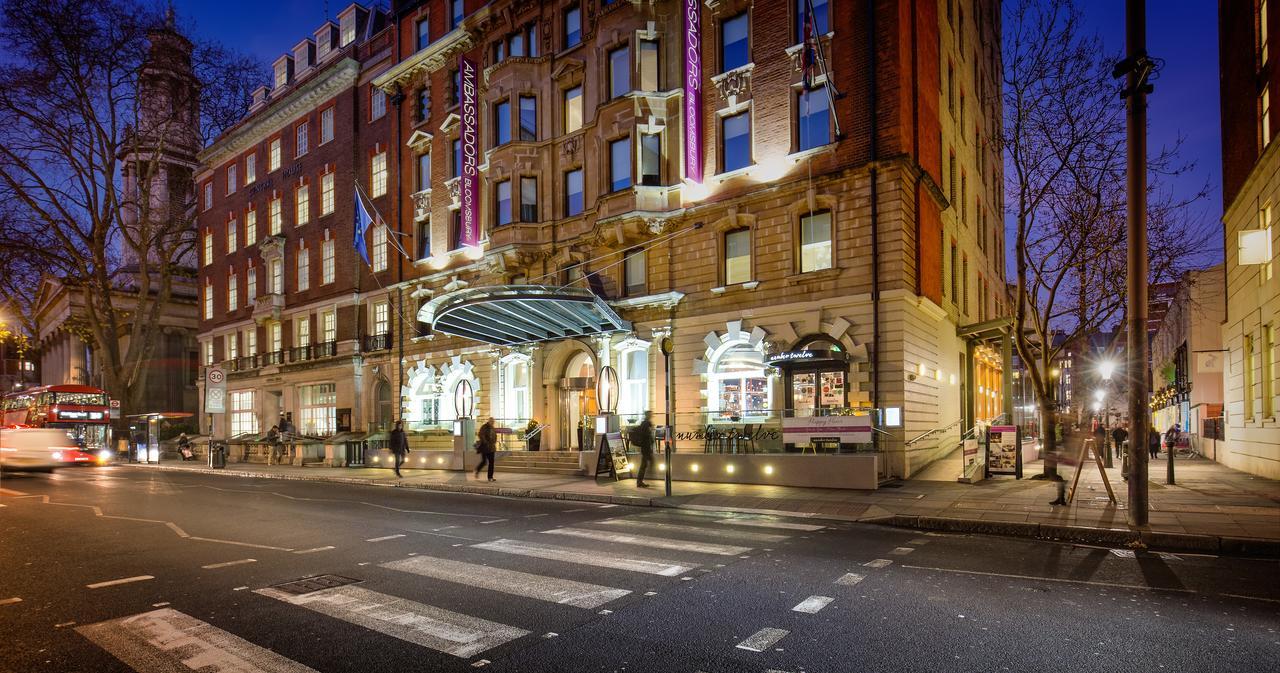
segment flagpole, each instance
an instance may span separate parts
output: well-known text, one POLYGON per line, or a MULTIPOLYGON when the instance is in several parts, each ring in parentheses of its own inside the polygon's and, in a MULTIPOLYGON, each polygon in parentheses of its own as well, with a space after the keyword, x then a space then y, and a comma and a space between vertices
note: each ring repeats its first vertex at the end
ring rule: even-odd
POLYGON ((357 191, 363 200, 374 213, 374 225, 380 225, 388 234, 387 238, 398 251, 409 261, 413 261, 413 259, 401 245, 397 239, 397 234, 388 227, 384 218, 358 180, 353 181, 357 191))

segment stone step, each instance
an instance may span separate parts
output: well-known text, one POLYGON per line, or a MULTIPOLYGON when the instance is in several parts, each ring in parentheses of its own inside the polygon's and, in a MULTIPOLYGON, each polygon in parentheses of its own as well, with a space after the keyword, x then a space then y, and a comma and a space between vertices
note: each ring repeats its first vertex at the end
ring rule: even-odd
POLYGON ((584 472, 580 469, 535 467, 528 467, 513 465, 506 465, 500 460, 495 471, 499 474, 506 472, 510 473, 529 474, 559 475, 566 476, 581 476, 584 472))

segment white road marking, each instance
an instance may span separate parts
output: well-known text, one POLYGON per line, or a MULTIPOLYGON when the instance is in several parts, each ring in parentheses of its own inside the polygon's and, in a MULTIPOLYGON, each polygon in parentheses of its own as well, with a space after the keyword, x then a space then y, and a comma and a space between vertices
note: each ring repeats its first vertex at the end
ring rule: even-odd
POLYGON ((257 562, 257 559, 247 558, 238 560, 212 564, 200 566, 203 569, 214 569, 257 562))
POLYGON ((10 597, 12 598, 0 599, 0 605, 5 605, 14 604, 22 602, 22 598, 18 597, 10 597))
POLYGON ((792 608, 792 611, 810 614, 815 614, 835 600, 831 597, 819 596, 815 595, 809 597, 792 608))
POLYGON ((495 523, 504 522, 509 519, 502 518, 486 521, 479 522, 483 525, 493 524, 495 523))
POLYGON ((61 628, 74 625, 77 622, 73 621, 66 622, 60 623, 54 625, 55 628, 61 628))
POLYGON ((517 555, 651 574, 669 577, 675 577, 696 568, 698 564, 602 551, 582 549, 508 539, 500 539, 475 545, 476 548, 517 555))
MULTIPOLYGON (((1154 587, 1141 585, 1123 584, 1064 578, 1043 577, 976 571, 906 565, 902 565, 901 568, 984 576, 998 577, 1034 581, 1054 582, 1139 590, 1194 594, 1199 592, 1190 589, 1154 587)), ((1216 595, 1243 598, 1250 598, 1254 600, 1269 600, 1269 599, 1227 594, 1218 594, 1216 595)))
POLYGON ((715 520, 715 524, 753 527, 783 529, 810 532, 815 532, 827 528, 821 525, 765 520, 727 518, 715 520))
POLYGON ((892 560, 880 559, 876 559, 862 564, 866 567, 879 568, 883 568, 888 566, 892 564, 892 560))
POLYGON ((312 669, 195 618, 172 609, 165 608, 146 613, 79 627, 76 631, 139 673, 170 673, 183 670, 248 673, 316 673, 312 669))
POLYGON ((615 504, 603 504, 605 505, 601 505, 597 508, 601 509, 612 508, 619 506, 615 504))
POLYGON ((762 652, 770 648, 784 637, 790 633, 789 631, 775 628, 764 628, 736 645, 736 648, 756 652, 762 652))
POLYGON ((675 533, 686 533, 721 539, 735 539, 756 542, 779 542, 787 540, 791 536, 747 531, 738 531, 726 529, 709 529, 698 526, 648 521, 639 521, 622 518, 615 518, 592 522, 591 524, 607 525, 640 530, 653 531, 663 531, 675 533))
POLYGON ((406 529, 411 532, 447 538, 456 539, 475 541, 480 538, 474 538, 463 536, 454 535, 432 531, 426 531, 411 529, 406 529))
POLYGON ((381 567, 446 581, 538 600, 588 609, 595 608, 632 592, 627 590, 563 579, 427 556, 418 556, 412 558, 380 564, 381 567))
POLYGON ((527 635, 529 631, 362 588, 354 585, 346 585, 301 595, 294 595, 273 588, 257 589, 255 593, 299 606, 421 646, 458 657, 466 658, 527 635))
POLYGON ((299 554, 307 554, 334 549, 334 546, 330 545, 331 546, 325 546, 302 550, 297 550, 292 553, 299 554))
POLYGON ((95 589, 148 580, 154 579, 154 576, 148 575, 141 575, 132 577, 94 583, 86 585, 86 588, 95 589))
POLYGON ((11 496, 25 496, 29 494, 19 491, 12 489, 4 488, 0 488, 0 495, 11 496))
POLYGON ((628 544, 706 554, 725 555, 738 555, 752 550, 752 548, 727 545, 676 540, 642 535, 634 535, 569 527, 542 531, 547 534, 562 535, 621 544, 628 544))
POLYGON ((527 515, 523 518, 536 518, 549 516, 549 514, 545 513, 542 513, 538 514, 533 514, 527 515))
POLYGON ((1117 557, 1122 558, 1127 558, 1131 559, 1136 558, 1135 552, 1133 550, 1121 549, 1111 549, 1110 553, 1117 557))
POLYGON ((407 537, 403 534, 394 534, 385 536, 366 539, 365 541, 371 543, 385 541, 400 538, 407 537))
POLYGON ((891 551, 891 554, 903 556, 912 553, 915 549, 908 547, 898 547, 891 551))
POLYGON ((848 586, 853 586, 865 579, 865 575, 854 573, 846 573, 836 580, 834 583, 839 585, 848 586))
POLYGON ((172 603, 169 602, 160 602, 158 603, 154 603, 153 602, 152 607, 158 607, 156 608, 168 606, 172 603))
POLYGON ((246 586, 239 586, 234 588, 233 587, 233 591, 240 591, 248 589, 248 587, 246 586))

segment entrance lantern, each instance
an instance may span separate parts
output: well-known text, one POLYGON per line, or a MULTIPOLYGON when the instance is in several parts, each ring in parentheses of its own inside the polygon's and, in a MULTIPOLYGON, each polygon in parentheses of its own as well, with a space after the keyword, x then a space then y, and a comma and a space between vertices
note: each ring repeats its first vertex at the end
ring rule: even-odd
POLYGON ((606 365, 601 370, 597 378, 596 389, 598 403, 601 414, 615 414, 617 409, 619 388, 617 374, 613 367, 606 365))
POLYGON ((473 389, 469 381, 462 379, 455 388, 454 405, 455 414, 457 418, 471 418, 474 407, 473 389))

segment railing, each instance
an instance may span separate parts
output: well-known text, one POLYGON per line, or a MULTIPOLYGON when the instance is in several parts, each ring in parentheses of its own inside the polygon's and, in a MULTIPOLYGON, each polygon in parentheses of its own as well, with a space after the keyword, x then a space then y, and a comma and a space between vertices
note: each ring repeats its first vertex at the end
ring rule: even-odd
POLYGON ((236 359, 234 369, 241 371, 253 369, 257 367, 256 358, 250 355, 251 356, 241 356, 236 359))
POLYGON ((376 351, 389 349, 391 344, 391 333, 386 333, 364 336, 364 346, 363 350, 368 351, 376 351))
POLYGON ((933 435, 945 432, 959 425, 964 419, 957 419, 957 420, 943 427, 931 429, 905 442, 905 446, 911 446, 933 435))
POLYGON ((295 347, 290 350, 290 362, 303 362, 332 356, 336 354, 336 341, 329 341, 295 347))
POLYGON ((255 356, 258 367, 283 364, 285 360, 285 350, 276 350, 274 351, 266 351, 255 356))

